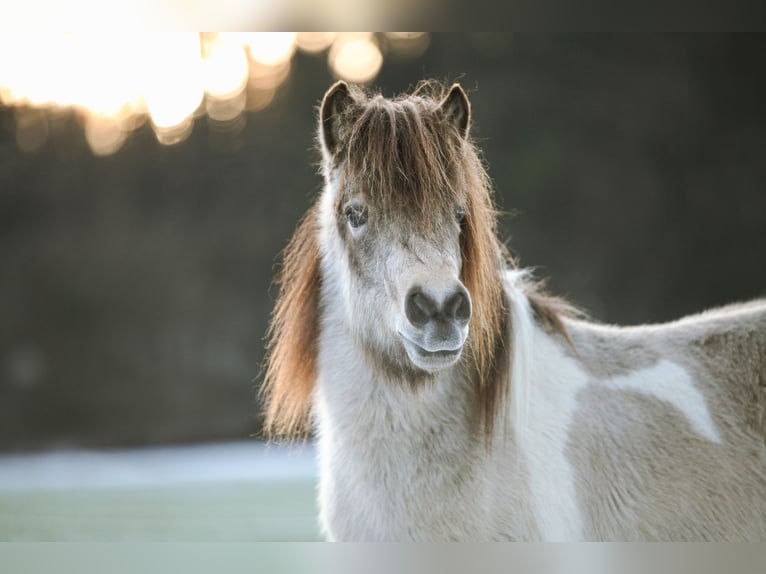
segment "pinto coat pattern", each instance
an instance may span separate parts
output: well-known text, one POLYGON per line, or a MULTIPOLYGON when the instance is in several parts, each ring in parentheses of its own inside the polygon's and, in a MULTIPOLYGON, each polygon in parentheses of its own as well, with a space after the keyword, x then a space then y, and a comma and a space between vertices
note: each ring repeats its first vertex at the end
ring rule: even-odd
POLYGON ((284 252, 279 296, 271 324, 264 392, 267 432, 289 436, 315 429, 320 457, 320 519, 327 539, 371 541, 506 540, 766 540, 766 301, 730 306, 668 324, 622 328, 588 323, 563 302, 544 294, 523 271, 516 270, 496 234, 491 185, 470 137, 470 104, 461 87, 424 83, 411 94, 390 100, 338 82, 326 93, 320 109, 319 136, 325 187, 284 252))

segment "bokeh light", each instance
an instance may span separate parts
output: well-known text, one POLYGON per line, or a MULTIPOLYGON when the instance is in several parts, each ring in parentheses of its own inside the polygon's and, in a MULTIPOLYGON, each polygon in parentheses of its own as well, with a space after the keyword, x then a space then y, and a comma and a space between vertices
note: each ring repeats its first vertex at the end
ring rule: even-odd
POLYGON ((258 33, 247 33, 242 35, 249 50, 250 56, 256 61, 262 64, 274 66, 282 64, 288 61, 292 56, 295 50, 295 43, 297 34, 294 32, 260 32, 258 33))
POLYGON ((235 38, 218 36, 209 39, 204 43, 205 93, 211 97, 223 99, 234 97, 241 93, 246 86, 249 75, 249 66, 247 55, 235 38))
POLYGON ((333 43, 329 56, 329 62, 332 72, 339 78, 356 83, 368 83, 378 74, 383 62, 383 56, 372 34, 342 34, 333 43))
POLYGON ((384 34, 385 41, 385 45, 389 53, 397 57, 411 59, 416 58, 423 54, 428 47, 430 42, 430 37, 427 33, 421 32, 388 32, 384 34))
POLYGON ((156 36, 146 41, 152 56, 145 69, 143 96, 153 124, 161 130, 169 129, 186 123, 202 102, 204 96, 203 67, 199 38, 196 34, 185 34, 179 33, 171 36, 172 42, 165 36, 156 36))
POLYGON ((15 122, 17 145, 25 152, 33 153, 45 146, 49 136, 48 114, 63 108, 73 110, 80 118, 86 141, 95 155, 108 155, 118 151, 130 133, 148 120, 159 142, 169 145, 180 142, 190 134, 196 119, 205 115, 213 122, 240 130, 247 120, 247 113, 261 110, 273 102, 281 86, 289 79, 296 51, 316 55, 325 52, 332 76, 356 83, 367 84, 374 80, 381 68, 386 55, 416 57, 428 47, 429 35, 421 32, 362 33, 312 32, 148 33, 90 33, 5 34, 0 36, 0 106, 16 107, 15 122))
POLYGON ((303 51, 309 53, 319 53, 330 47, 336 36, 336 32, 299 32, 296 37, 296 43, 298 48, 303 51))
POLYGON ((85 134, 87 142, 94 154, 99 155, 109 155, 117 151, 122 145, 127 135, 119 120, 111 117, 92 114, 87 117, 85 125, 85 134))

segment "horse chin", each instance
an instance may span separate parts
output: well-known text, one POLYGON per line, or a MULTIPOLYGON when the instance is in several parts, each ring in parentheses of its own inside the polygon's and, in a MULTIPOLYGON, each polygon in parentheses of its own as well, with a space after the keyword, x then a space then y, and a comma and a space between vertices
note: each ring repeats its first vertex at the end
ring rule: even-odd
POLYGON ((454 365, 459 361, 462 354, 462 344, 459 348, 451 350, 440 350, 430 351, 402 336, 402 341, 410 360, 416 368, 429 372, 435 372, 449 367, 454 365))

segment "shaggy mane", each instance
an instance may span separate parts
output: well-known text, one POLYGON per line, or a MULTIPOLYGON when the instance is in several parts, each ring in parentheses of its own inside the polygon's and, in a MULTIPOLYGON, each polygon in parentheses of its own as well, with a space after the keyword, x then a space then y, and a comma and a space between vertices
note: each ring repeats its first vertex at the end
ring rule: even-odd
POLYGON ((320 255, 317 241, 318 227, 318 210, 315 205, 304 217, 282 255, 282 265, 278 280, 279 293, 267 335, 266 371, 260 393, 262 401, 267 405, 264 429, 267 436, 294 436, 307 434, 310 430, 310 403, 317 375, 317 343, 319 335, 320 298, 320 255))

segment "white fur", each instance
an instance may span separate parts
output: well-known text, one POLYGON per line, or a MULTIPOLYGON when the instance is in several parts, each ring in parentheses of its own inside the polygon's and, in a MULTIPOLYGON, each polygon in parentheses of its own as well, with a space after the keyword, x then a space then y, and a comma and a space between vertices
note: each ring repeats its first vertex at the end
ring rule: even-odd
POLYGON ((721 439, 715 426, 703 395, 695 386, 694 381, 687 371, 680 366, 668 360, 660 360, 657 364, 623 376, 617 376, 600 383, 615 389, 635 391, 669 403, 684 415, 696 433, 715 443, 721 443, 721 439))
POLYGON ((529 413, 529 391, 527 387, 530 380, 530 361, 532 357, 531 342, 533 327, 532 316, 528 301, 519 288, 528 273, 522 270, 515 270, 506 272, 506 280, 509 287, 505 290, 510 304, 513 347, 511 383, 512 387, 512 400, 514 404, 514 418, 517 432, 526 425, 529 413))
MULTIPOLYGON (((520 450, 526 461, 529 473, 530 501, 542 538, 547 541, 568 541, 582 539, 582 519, 576 498, 574 472, 567 458, 566 447, 569 438, 570 424, 577 407, 577 393, 588 383, 588 377, 576 361, 562 352, 545 333, 538 329, 530 328, 527 334, 528 340, 523 347, 526 351, 527 379, 514 384, 527 387, 529 410, 526 422, 516 425, 520 450)), ((516 297, 524 297, 517 292, 516 297)))

